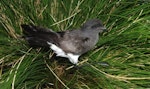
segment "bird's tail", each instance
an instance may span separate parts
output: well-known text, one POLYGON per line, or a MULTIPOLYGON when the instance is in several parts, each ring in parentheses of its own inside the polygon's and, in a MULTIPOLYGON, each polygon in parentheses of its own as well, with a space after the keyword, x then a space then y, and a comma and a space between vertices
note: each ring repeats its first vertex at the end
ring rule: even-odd
POLYGON ((26 41, 27 40, 30 46, 33 47, 49 47, 48 43, 46 42, 56 43, 56 39, 57 41, 58 39, 57 33, 56 33, 49 29, 46 29, 42 27, 32 25, 28 25, 24 24, 20 26, 23 28, 23 35, 24 33, 23 39, 24 37, 26 41))

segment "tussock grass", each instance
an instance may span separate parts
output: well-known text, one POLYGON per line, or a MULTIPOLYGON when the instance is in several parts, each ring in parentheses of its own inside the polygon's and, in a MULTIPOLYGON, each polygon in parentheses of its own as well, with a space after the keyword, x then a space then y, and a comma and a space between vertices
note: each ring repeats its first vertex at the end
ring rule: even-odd
POLYGON ((150 88, 150 28, 149 30, 150 22, 150 9, 150 2, 147 0, 137 0, 133 1, 125 0, 93 0, 72 0, 68 1, 56 0, 18 0, 14 1, 6 0, 1 0, 0 3, 0 88, 5 89, 35 89, 33 88, 39 89, 40 88, 61 89, 65 88, 70 89, 109 89, 139 89, 150 88), (100 39, 95 48, 84 55, 80 57, 80 62, 78 66, 80 68, 75 68, 67 61, 61 61, 62 59, 51 58, 54 54, 50 51, 45 52, 42 48, 37 49, 33 49, 29 47, 27 43, 21 38, 22 34, 21 24, 27 24, 31 23, 36 25, 40 25, 51 29, 55 31, 70 30, 68 29, 79 28, 87 19, 98 18, 102 20, 108 31, 100 35, 100 39))

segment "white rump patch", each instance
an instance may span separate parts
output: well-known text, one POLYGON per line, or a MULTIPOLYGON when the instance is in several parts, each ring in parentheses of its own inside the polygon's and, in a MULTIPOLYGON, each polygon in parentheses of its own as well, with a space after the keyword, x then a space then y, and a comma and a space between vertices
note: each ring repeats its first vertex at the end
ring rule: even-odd
POLYGON ((74 55, 71 53, 67 53, 68 58, 71 63, 75 64, 79 63, 78 62, 79 55, 74 55))
POLYGON ((56 56, 64 57, 68 58, 71 63, 75 64, 79 63, 78 62, 79 55, 75 55, 71 53, 66 53, 59 47, 54 44, 53 44, 49 42, 47 42, 50 46, 50 47, 57 55, 56 56))

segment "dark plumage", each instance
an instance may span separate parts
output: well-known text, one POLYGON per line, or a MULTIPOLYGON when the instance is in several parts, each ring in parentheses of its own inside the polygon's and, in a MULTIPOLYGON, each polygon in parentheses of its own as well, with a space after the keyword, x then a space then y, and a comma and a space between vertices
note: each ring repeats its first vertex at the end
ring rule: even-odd
POLYGON ((76 64, 78 61, 78 57, 84 53, 85 53, 94 47, 97 42, 99 38, 99 33, 103 32, 105 29, 105 28, 102 24, 100 20, 96 19, 93 19, 88 21, 83 24, 80 29, 68 30, 67 30, 63 32, 55 32, 50 29, 47 29, 42 27, 31 25, 21 25, 21 26, 23 29, 24 37, 28 42, 30 46, 48 47, 50 47, 57 55, 58 56, 65 57, 69 59, 73 64, 76 64), (75 56, 75 58, 70 56, 71 55, 75 56))

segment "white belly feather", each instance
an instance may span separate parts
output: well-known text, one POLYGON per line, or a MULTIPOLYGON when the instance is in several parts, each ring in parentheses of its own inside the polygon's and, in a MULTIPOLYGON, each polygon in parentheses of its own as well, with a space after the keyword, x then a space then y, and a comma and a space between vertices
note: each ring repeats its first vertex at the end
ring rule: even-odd
POLYGON ((47 42, 50 46, 50 47, 57 55, 56 56, 64 57, 68 58, 71 63, 76 64, 78 63, 78 59, 80 55, 75 55, 71 53, 66 53, 59 47, 54 44, 53 44, 49 42, 47 42))

